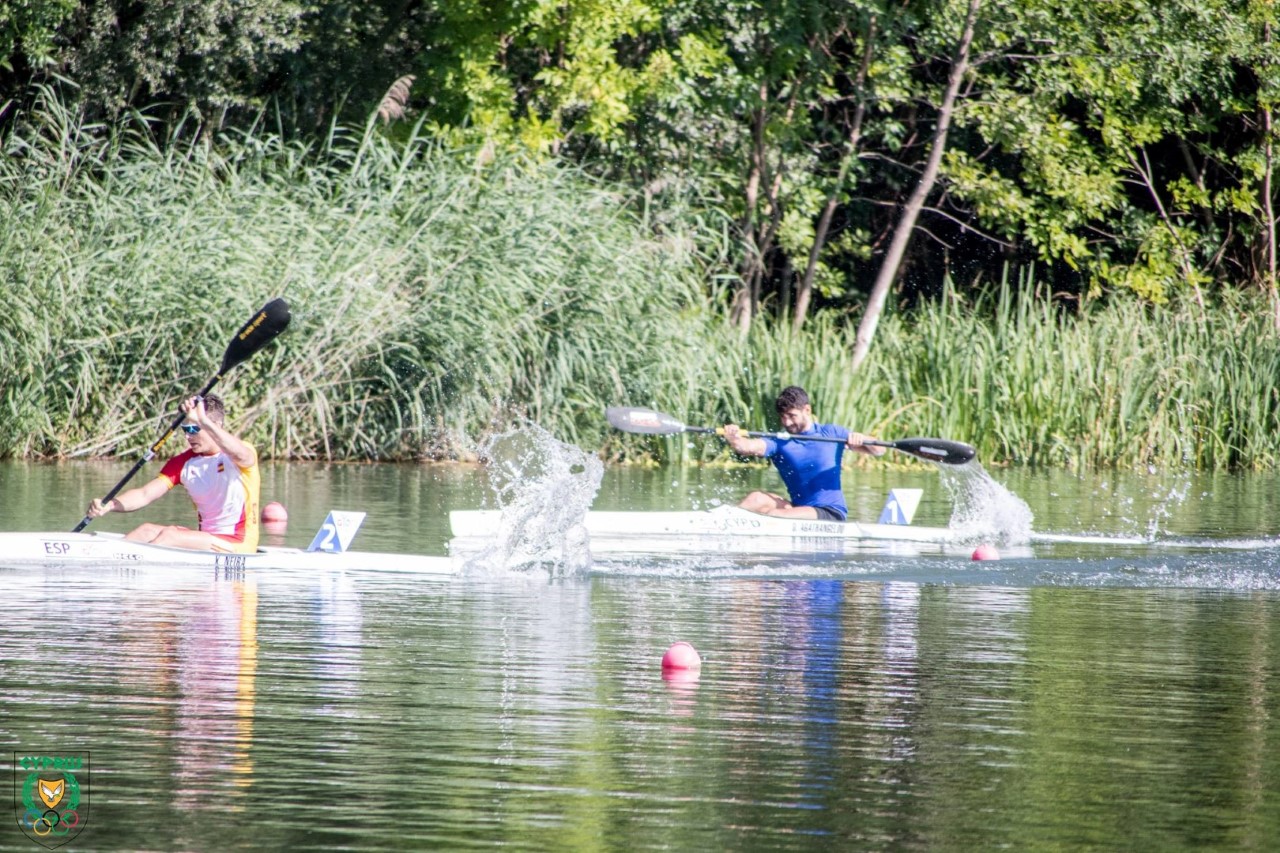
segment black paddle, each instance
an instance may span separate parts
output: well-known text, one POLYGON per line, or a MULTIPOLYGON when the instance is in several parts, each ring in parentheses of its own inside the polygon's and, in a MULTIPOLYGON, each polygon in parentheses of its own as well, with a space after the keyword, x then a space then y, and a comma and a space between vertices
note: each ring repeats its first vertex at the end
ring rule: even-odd
MULTIPOLYGON (((653 435, 669 435, 685 433, 722 434, 723 428, 687 426, 669 415, 642 408, 612 407, 606 409, 607 420, 613 427, 625 432, 653 435)), ((893 441, 866 440, 864 444, 891 448, 939 464, 960 465, 970 462, 976 455, 975 448, 965 443, 932 438, 910 438, 893 441)), ((785 440, 817 441, 845 444, 845 439, 826 436, 799 436, 788 433, 745 432, 751 437, 785 440)))
MULTIPOLYGON (((227 347, 220 369, 197 395, 204 397, 226 373, 255 354, 287 327, 290 320, 290 312, 285 300, 278 298, 269 302, 248 321, 236 334, 227 347)), ((111 501, 144 464, 152 459, 167 440, 186 418, 185 413, 180 413, 165 432, 146 452, 120 481, 107 494, 102 503, 111 501)), ((92 520, 87 514, 71 532, 81 532, 92 520)))

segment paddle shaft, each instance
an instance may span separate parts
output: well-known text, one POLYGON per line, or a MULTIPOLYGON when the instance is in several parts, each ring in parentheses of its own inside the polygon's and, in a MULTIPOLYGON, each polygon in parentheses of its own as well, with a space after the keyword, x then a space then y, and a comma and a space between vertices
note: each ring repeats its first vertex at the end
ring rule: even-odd
MULTIPOLYGON (((686 425, 667 414, 643 408, 621 407, 606 408, 606 418, 611 426, 626 432, 649 435, 673 435, 681 433, 691 433, 724 435, 724 428, 701 427, 686 425)), ((890 448, 928 461, 951 465, 967 464, 975 458, 977 452, 971 445, 934 438, 908 438, 891 441, 864 439, 862 445, 890 448)), ((742 431, 742 435, 753 438, 767 438, 786 441, 814 441, 847 444, 847 440, 839 437, 811 435, 795 435, 785 432, 770 432, 742 431)))
MULTIPOLYGON (((863 439, 861 445, 888 448, 930 461, 946 464, 965 464, 975 456, 975 450, 967 445, 935 439, 905 439, 893 441, 870 439, 863 439)), ((784 432, 766 432, 750 431, 743 434, 753 438, 769 438, 780 441, 810 441, 846 444, 847 440, 842 438, 826 436, 796 435, 784 432)), ((701 428, 685 427, 689 431, 714 433, 723 436, 723 428, 701 428)))
MULTIPOLYGON (((183 422, 186 418, 186 413, 180 413, 156 442, 151 445, 144 454, 123 477, 106 495, 103 499, 104 504, 110 502, 137 473, 146 463, 152 460, 164 444, 183 422)), ((203 398, 222 377, 223 373, 219 371, 204 387, 197 395, 203 398)), ((71 532, 76 533, 81 532, 92 520, 87 514, 71 532)))
MULTIPOLYGON (((836 437, 824 436, 795 435, 783 432, 742 431, 740 434, 753 438, 770 438, 776 440, 812 441, 845 444, 847 439, 836 437)), ((686 426, 684 431, 696 433, 724 435, 724 428, 698 427, 686 426)), ((890 443, 871 440, 865 440, 862 444, 891 447, 890 443)))

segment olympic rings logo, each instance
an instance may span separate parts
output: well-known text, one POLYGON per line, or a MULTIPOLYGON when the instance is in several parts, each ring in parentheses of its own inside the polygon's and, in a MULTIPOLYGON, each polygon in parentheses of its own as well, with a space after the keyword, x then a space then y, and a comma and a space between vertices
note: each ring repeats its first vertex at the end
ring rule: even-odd
POLYGON ((67 835, 81 822, 77 811, 70 809, 60 813, 53 809, 48 809, 41 813, 38 809, 28 808, 25 813, 23 819, 23 825, 39 837, 46 837, 51 835, 58 837, 67 835))

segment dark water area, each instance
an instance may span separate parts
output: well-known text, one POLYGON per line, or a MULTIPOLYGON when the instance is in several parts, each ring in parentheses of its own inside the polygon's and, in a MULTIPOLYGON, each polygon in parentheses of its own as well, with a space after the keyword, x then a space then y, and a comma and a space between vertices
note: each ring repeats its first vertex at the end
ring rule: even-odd
MULTIPOLYGON (((1269 849, 1280 834, 1280 581, 1274 475, 996 473, 992 476, 1031 509, 1036 532, 1142 538, 1141 544, 1048 543, 992 564, 949 553, 610 555, 576 571, 541 565, 432 578, 370 572, 213 572, 191 568, 50 568, 0 563, 4 627, 0 631, 0 754, 90 754, 84 827, 61 850, 388 849, 508 846, 517 849, 1269 849), (692 642, 704 659, 699 673, 663 677, 661 655, 676 640, 692 642)), ((263 499, 285 502, 292 519, 284 543, 305 546, 330 508, 369 512, 355 548, 447 554, 447 511, 493 504, 491 473, 467 467, 276 465, 265 470, 263 499)), ((0 464, 0 527, 6 530, 65 530, 128 466, 0 464)), ((640 510, 699 508, 770 481, 759 470, 605 470, 596 508, 640 510)), ((865 469, 845 477, 854 517, 874 518, 889 487, 925 488, 916 523, 946 525, 955 503, 930 470, 865 469)), ((189 523, 190 505, 175 493, 146 518, 189 523)), ((15 817, 0 834, 0 849, 35 850, 15 817)), ((126 530, 136 518, 105 518, 101 529, 126 530)))

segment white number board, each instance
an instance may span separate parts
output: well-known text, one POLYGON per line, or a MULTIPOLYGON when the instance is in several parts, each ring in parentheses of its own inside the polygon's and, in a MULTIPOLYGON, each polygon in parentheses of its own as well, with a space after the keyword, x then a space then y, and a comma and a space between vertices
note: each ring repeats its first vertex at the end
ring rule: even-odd
POLYGON ((922 489, 897 488, 891 490, 878 520, 879 524, 887 524, 910 525, 922 495, 922 489))
POLYGON ((337 553, 346 551, 366 516, 366 512, 342 511, 331 511, 322 526, 306 550, 337 553))

